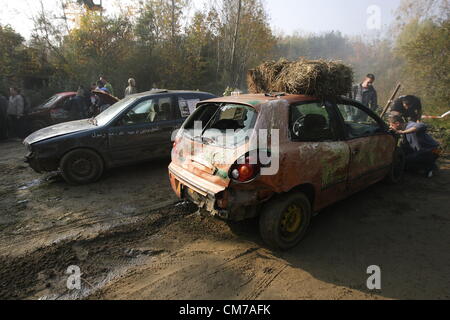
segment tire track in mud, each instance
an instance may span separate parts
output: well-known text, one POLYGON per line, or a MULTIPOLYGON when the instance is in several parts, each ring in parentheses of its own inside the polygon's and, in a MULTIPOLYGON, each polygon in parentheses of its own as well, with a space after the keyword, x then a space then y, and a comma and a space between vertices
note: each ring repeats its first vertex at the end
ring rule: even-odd
POLYGON ((261 294, 267 289, 269 288, 272 283, 288 266, 286 265, 275 264, 265 268, 262 276, 258 279, 253 282, 257 282, 252 289, 251 292, 244 296, 242 300, 254 300, 258 299, 261 294))
POLYGON ((225 273, 239 273, 242 278, 242 284, 239 285, 239 299, 246 300, 256 300, 271 284, 288 266, 285 262, 266 254, 266 249, 256 247, 252 247, 238 254, 224 263, 217 266, 214 271, 208 274, 205 278, 206 281, 212 281, 218 274, 225 273))
POLYGON ((238 244, 234 241, 228 241, 222 244, 216 240, 207 238, 189 243, 186 247, 180 248, 170 253, 165 253, 157 257, 151 262, 140 268, 139 267, 130 274, 102 289, 90 298, 95 299, 167 299, 171 300, 182 299, 192 300, 203 299, 257 299, 288 266, 285 262, 271 255, 264 249, 254 246, 250 243, 242 243, 238 244), (204 251, 205 246, 210 248, 204 251))
POLYGON ((35 299, 39 298, 62 299, 84 298, 117 277, 123 275, 127 268, 150 257, 159 255, 165 252, 159 248, 150 248, 144 242, 156 234, 162 229, 197 210, 191 206, 180 206, 175 209, 164 208, 154 212, 148 217, 136 223, 119 226, 98 234, 95 238, 87 239, 64 240, 58 243, 43 247, 21 256, 0 256, 0 299, 35 299), (69 292, 66 286, 67 277, 66 270, 70 265, 76 265, 81 268, 83 283, 90 287, 76 293, 69 292), (142 244, 146 248, 139 248, 142 244))
MULTIPOLYGON (((72 240, 82 237, 86 239, 90 237, 94 237, 100 232, 104 232, 109 229, 128 224, 136 223, 158 210, 174 205, 178 201, 169 200, 146 208, 145 210, 141 210, 134 214, 112 218, 110 213, 106 213, 99 216, 94 214, 88 217, 79 218, 74 222, 58 226, 53 225, 37 230, 29 230, 18 232, 3 233, 0 237, 0 241, 4 243, 11 242, 15 248, 27 248, 27 244, 37 239, 41 241, 48 240, 51 236, 55 237, 47 244, 57 244, 58 242, 72 240), (20 241, 16 239, 20 237, 20 241)), ((0 256, 11 254, 11 248, 5 247, 0 249, 0 256)), ((72 212, 72 214, 77 215, 90 212, 87 209, 77 212, 72 212)), ((35 249, 43 243, 33 243, 36 247, 31 249, 35 249)), ((18 252, 19 255, 25 252, 18 252)))

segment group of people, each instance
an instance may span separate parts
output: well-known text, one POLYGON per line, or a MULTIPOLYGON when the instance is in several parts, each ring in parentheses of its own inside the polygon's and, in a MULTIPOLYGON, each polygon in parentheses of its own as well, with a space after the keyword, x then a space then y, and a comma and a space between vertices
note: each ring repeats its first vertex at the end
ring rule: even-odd
MULTIPOLYGON (((92 84, 91 89, 92 90, 100 90, 105 92, 113 96, 115 96, 113 88, 111 84, 104 76, 101 76, 99 80, 95 83, 92 84)), ((136 82, 134 78, 130 78, 129 80, 128 78, 128 85, 125 90, 124 95, 124 97, 137 93, 136 82)))
MULTIPOLYGON (((13 138, 24 138, 28 131, 26 128, 26 117, 28 110, 28 106, 26 98, 22 95, 20 89, 14 87, 10 89, 9 96, 0 92, 0 139, 13 138)), ((79 86, 76 96, 71 99, 65 107, 69 114, 69 119, 74 120, 83 119, 94 116, 105 110, 109 105, 102 103, 101 98, 94 92, 99 90, 114 96, 115 94, 113 87, 105 76, 100 76, 98 81, 92 84, 89 93, 83 86, 79 86)), ((124 97, 137 93, 136 83, 135 79, 130 78, 124 93, 124 97)))
POLYGON ((0 93, 0 139, 4 139, 10 137, 18 137, 23 138, 25 133, 23 119, 27 112, 27 103, 25 97, 21 93, 20 89, 14 87, 10 88, 9 99, 2 93, 0 93))
MULTIPOLYGON (((389 119, 390 129, 401 136, 399 146, 406 155, 406 169, 409 171, 424 172, 427 177, 431 178, 437 169, 436 161, 439 157, 440 153, 440 144, 429 134, 427 125, 422 122, 422 106, 420 98, 412 95, 400 96, 394 103, 390 110, 389 119)), ((375 78, 374 74, 368 74, 360 84, 354 86, 352 92, 352 98, 358 101, 375 112, 378 108, 377 92, 374 86, 375 78)), ((355 120, 360 120, 363 115, 359 114, 354 115, 355 120)))
MULTIPOLYGON (((78 89, 77 95, 71 99, 68 109, 70 113, 70 118, 74 120, 83 119, 94 116, 106 110, 109 106, 108 104, 103 104, 100 97, 94 92, 101 91, 113 96, 115 96, 113 87, 105 76, 100 76, 99 80, 91 85, 91 89, 89 95, 81 85, 78 89)), ((127 97, 129 95, 137 93, 136 82, 132 77, 128 81, 128 85, 123 96, 127 97)))

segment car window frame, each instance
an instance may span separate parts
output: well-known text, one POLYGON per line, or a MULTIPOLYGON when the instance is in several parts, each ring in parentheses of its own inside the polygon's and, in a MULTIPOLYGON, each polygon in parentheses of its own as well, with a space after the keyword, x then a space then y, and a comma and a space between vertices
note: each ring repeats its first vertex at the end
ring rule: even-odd
POLYGON ((365 107, 364 105, 357 101, 348 99, 341 98, 336 101, 335 104, 336 113, 340 120, 342 129, 343 137, 344 140, 347 141, 355 140, 370 137, 382 135, 389 134, 389 129, 386 123, 373 111, 369 108, 365 107), (351 137, 347 128, 345 120, 338 106, 341 104, 355 107, 361 110, 373 118, 379 125, 381 130, 373 134, 370 134, 357 137, 351 137))
MULTIPOLYGON (((196 113, 200 112, 202 107, 206 108, 210 105, 217 105, 218 109, 217 108, 216 112, 221 108, 228 105, 233 105, 242 107, 250 109, 255 115, 250 126, 249 130, 254 130, 259 120, 260 115, 262 110, 258 110, 253 106, 245 103, 233 102, 205 102, 211 99, 207 99, 200 102, 195 110, 184 122, 181 128, 182 135, 191 141, 195 141, 200 142, 200 141, 195 139, 188 131, 193 129, 188 129, 185 127, 189 124, 190 126, 194 120, 196 113)), ((234 146, 220 145, 218 147, 230 150, 236 149, 238 146, 234 146)), ((212 118, 211 117, 205 126, 209 126, 209 124, 212 118)), ((202 128, 205 130, 205 127, 202 128)))
POLYGON ((77 95, 74 94, 72 95, 67 95, 61 96, 61 98, 54 102, 53 107, 52 105, 50 109, 54 110, 57 109, 64 109, 67 107, 67 103, 73 98, 77 95))
POLYGON ((176 121, 177 119, 166 120, 160 121, 139 123, 129 124, 120 124, 124 116, 131 110, 143 102, 150 100, 157 100, 166 98, 170 98, 171 102, 171 115, 173 118, 175 117, 173 108, 174 98, 174 94, 162 94, 160 95, 152 95, 143 97, 135 101, 133 104, 129 106, 116 116, 116 117, 111 123, 111 127, 129 127, 147 125, 154 125, 159 123, 163 123, 167 122, 176 121))
POLYGON ((192 92, 181 92, 176 95, 176 99, 174 99, 175 113, 179 116, 181 120, 186 121, 193 113, 186 117, 182 117, 181 111, 179 106, 179 102, 180 98, 184 99, 185 100, 198 100, 198 104, 199 103, 206 100, 212 99, 212 97, 207 99, 207 94, 192 92))
POLYGON ((298 101, 290 104, 288 110, 288 133, 289 141, 297 143, 315 143, 334 142, 343 141, 343 130, 341 120, 337 114, 336 105, 331 102, 327 100, 309 100, 307 101, 298 101), (327 113, 328 111, 329 117, 330 127, 332 130, 333 137, 332 140, 318 141, 304 141, 293 137, 292 127, 293 123, 291 108, 296 106, 308 104, 312 103, 316 103, 323 104, 326 108, 327 113))

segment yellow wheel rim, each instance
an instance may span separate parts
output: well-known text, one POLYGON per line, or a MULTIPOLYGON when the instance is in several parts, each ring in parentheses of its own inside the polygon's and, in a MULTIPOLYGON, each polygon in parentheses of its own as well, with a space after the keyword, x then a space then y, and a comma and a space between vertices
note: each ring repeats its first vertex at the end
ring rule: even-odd
POLYGON ((283 230, 289 233, 295 233, 299 230, 302 223, 302 211, 301 207, 295 204, 289 206, 284 213, 281 222, 282 231, 283 230))

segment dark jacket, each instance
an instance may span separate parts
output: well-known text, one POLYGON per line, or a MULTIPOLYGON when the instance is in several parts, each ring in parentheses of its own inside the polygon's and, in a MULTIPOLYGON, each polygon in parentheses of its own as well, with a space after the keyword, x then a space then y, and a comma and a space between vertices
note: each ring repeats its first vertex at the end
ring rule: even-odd
POLYGON ((75 120, 79 120, 88 118, 88 114, 87 109, 86 100, 84 97, 80 96, 77 95, 69 100, 68 104, 67 109, 68 110, 70 115, 70 119, 75 120))
POLYGON ((0 138, 6 138, 7 132, 7 126, 8 120, 7 115, 8 101, 4 96, 0 95, 0 138))
POLYGON ((376 111, 378 107, 377 93, 374 87, 372 86, 368 87, 367 89, 362 87, 362 86, 363 85, 359 84, 353 87, 352 92, 352 98, 355 100, 360 102, 365 106, 369 108, 373 111, 376 111))
POLYGON ((412 120, 410 121, 416 122, 420 120, 421 119, 422 111, 422 104, 420 98, 419 98, 415 96, 409 95, 407 96, 402 96, 397 99, 391 109, 391 111, 399 112, 403 118, 404 117, 407 120, 412 120), (410 108, 406 110, 403 105, 404 98, 410 100, 412 104, 410 108))
POLYGON ((4 96, 0 95, 0 119, 2 119, 7 116, 8 101, 4 96))

